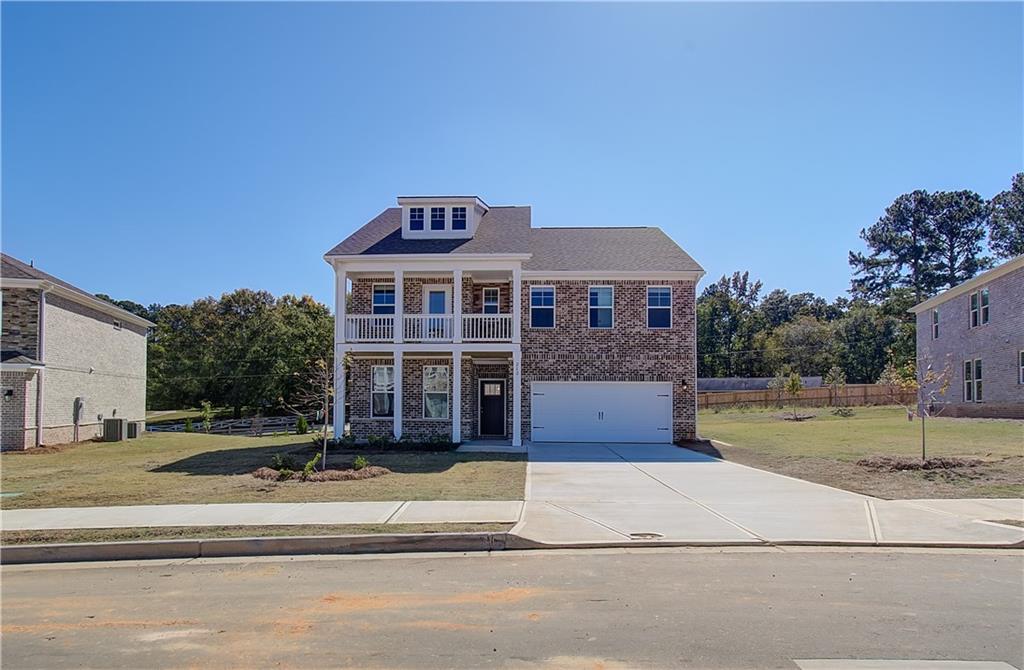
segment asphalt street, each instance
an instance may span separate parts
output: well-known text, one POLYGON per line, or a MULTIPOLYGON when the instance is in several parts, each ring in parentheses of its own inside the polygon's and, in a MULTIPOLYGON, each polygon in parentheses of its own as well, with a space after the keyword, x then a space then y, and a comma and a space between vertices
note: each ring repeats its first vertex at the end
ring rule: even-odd
POLYGON ((493 554, 274 558, 16 566, 2 568, 2 664, 4 668, 310 668, 343 667, 392 668, 542 668, 815 667, 813 659, 919 659, 1003 662, 1019 668, 1024 664, 1024 553, 992 550, 769 549, 763 548, 504 552, 493 554))

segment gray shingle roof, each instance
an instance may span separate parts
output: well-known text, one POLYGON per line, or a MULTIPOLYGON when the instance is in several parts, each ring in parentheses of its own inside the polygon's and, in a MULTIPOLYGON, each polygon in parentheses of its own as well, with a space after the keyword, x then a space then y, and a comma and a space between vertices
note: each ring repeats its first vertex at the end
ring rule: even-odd
POLYGON ((0 277, 15 279, 32 279, 50 282, 91 298, 95 298, 95 296, 75 286, 7 254, 0 254, 0 277))
POLYGON ((401 238, 401 208, 388 208, 331 250, 326 255, 433 254, 507 254, 530 253, 533 257, 524 263, 523 270, 538 271, 702 271, 701 266, 660 229, 655 227, 618 228, 531 228, 531 207, 493 207, 481 218, 475 237, 467 240, 407 240, 401 238))

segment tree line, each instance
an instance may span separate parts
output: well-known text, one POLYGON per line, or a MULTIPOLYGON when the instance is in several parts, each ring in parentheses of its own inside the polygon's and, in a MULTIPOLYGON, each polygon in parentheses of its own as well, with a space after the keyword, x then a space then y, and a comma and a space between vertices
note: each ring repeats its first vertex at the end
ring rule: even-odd
POLYGON ((791 293, 778 288, 762 296, 763 285, 745 272, 735 272, 704 288, 697 300, 698 377, 772 377, 793 372, 806 376, 823 375, 838 367, 849 383, 875 383, 888 363, 902 368, 915 360, 916 323, 907 309, 942 290, 967 280, 1001 260, 1024 254, 1024 172, 1013 176, 1010 188, 987 200, 972 191, 934 192, 919 190, 898 196, 876 223, 860 232, 870 252, 849 252, 852 274, 850 296, 830 301, 812 293, 791 293))

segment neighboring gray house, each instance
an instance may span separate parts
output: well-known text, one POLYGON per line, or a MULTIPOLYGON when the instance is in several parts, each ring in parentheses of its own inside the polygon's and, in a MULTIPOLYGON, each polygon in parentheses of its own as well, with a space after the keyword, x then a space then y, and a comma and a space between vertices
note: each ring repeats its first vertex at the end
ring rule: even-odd
POLYGON ((943 416, 963 416, 1024 418, 1024 254, 913 307, 917 320, 917 346, 919 371, 931 366, 937 371, 951 365, 951 382, 944 399, 943 416))
POLYGON ((146 365, 146 336, 151 323, 4 253, 0 265, 0 288, 2 292, 2 327, 0 362, 0 447, 4 451, 90 439, 101 433, 103 419, 116 417, 134 421, 145 421, 146 365))

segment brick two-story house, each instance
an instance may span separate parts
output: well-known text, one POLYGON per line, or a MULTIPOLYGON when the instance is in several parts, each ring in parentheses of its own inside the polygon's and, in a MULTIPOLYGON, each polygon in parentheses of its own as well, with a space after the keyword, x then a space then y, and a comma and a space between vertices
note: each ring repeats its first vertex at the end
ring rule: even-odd
POLYGON ((1004 263, 913 307, 911 311, 916 314, 918 367, 923 370, 930 366, 937 371, 949 369, 948 389, 943 399, 943 416, 964 416, 1024 418, 1024 254, 1004 263))
POLYGON ((90 439, 101 433, 103 418, 123 418, 129 421, 145 421, 146 367, 146 338, 150 322, 4 253, 0 265, 0 288, 2 292, 2 322, 0 376, 0 449, 11 450, 90 439))
POLYGON ((695 437, 695 287, 704 270, 657 227, 533 228, 530 207, 489 206, 476 196, 453 197, 402 197, 326 254, 336 280, 336 351, 339 361, 350 360, 349 384, 339 386, 335 408, 335 434, 347 423, 357 440, 373 435, 421 438, 442 434, 458 441, 482 438, 505 438, 518 447, 524 440, 666 442, 695 437), (351 416, 345 416, 346 394, 351 416))

